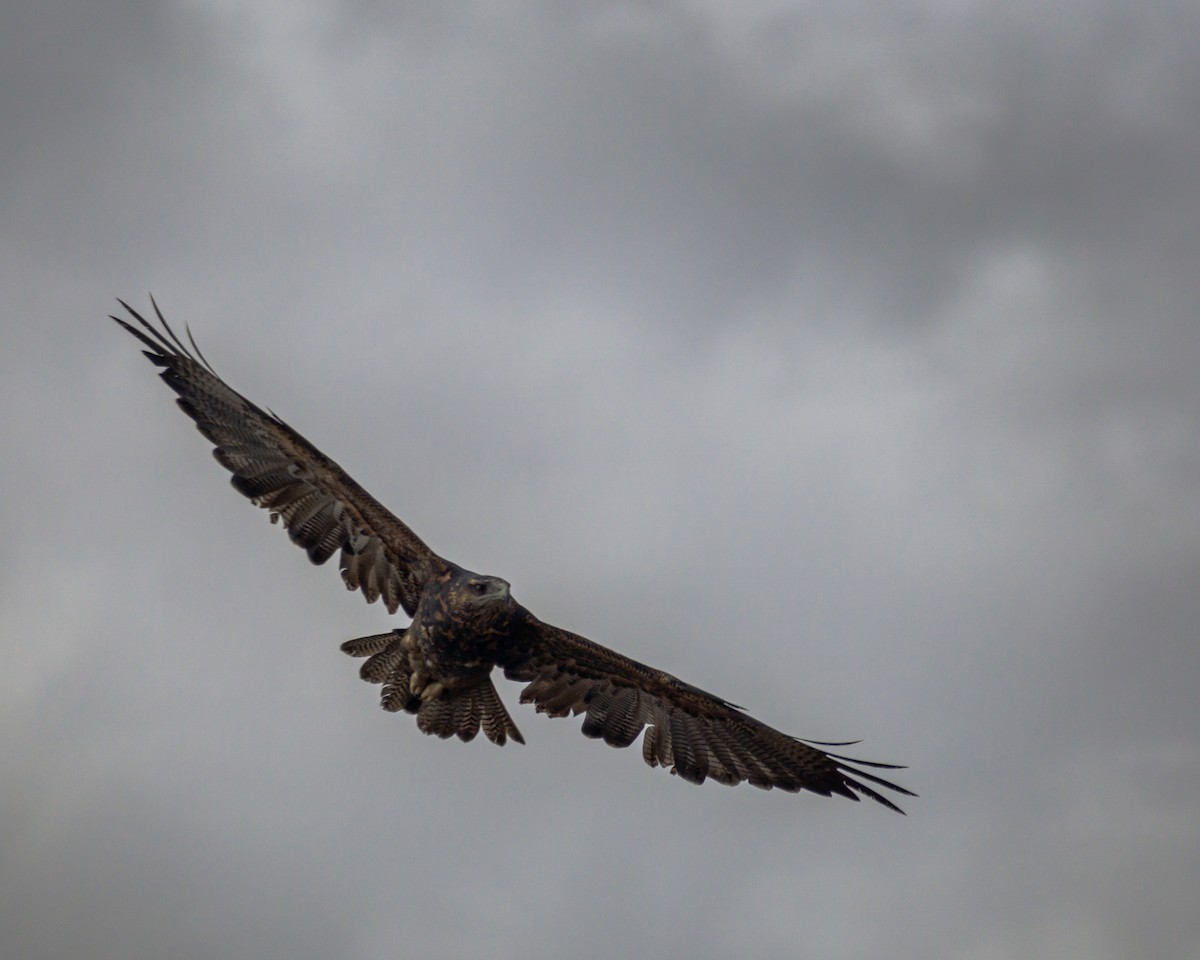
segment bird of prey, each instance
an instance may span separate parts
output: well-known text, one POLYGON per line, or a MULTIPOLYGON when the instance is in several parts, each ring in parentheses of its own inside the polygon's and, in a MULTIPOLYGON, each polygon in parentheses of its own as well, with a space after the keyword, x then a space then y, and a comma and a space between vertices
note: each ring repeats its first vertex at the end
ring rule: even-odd
POLYGON ((553 717, 584 713, 582 733, 617 747, 628 747, 644 729, 643 759, 697 785, 709 778, 729 786, 745 781, 761 788, 869 799, 902 813, 878 788, 913 796, 909 791, 860 767, 899 769, 898 765, 868 762, 832 753, 766 726, 730 702, 566 630, 542 622, 513 598, 506 580, 470 571, 435 554, 409 527, 380 504, 335 463, 273 413, 263 410, 224 383, 187 333, 189 349, 172 330, 151 297, 159 327, 119 300, 134 322, 110 317, 148 348, 143 351, 177 395, 177 403, 215 447, 214 456, 231 473, 233 486, 282 525, 316 565, 337 555, 346 588, 360 591, 369 603, 381 598, 390 614, 402 607, 411 620, 407 627, 342 643, 343 652, 363 659, 361 678, 382 686, 381 705, 386 710, 413 713, 422 732, 469 741, 481 730, 493 743, 525 742, 497 693, 491 674, 498 667, 507 678, 526 683, 519 700, 553 717))

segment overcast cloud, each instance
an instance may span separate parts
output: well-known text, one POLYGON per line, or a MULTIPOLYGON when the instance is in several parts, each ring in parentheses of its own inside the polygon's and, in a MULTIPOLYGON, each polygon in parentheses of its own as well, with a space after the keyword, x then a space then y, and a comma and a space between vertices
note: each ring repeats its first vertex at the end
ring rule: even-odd
POLYGON ((6 957, 179 958, 642 956, 1120 960, 1200 954, 1200 452, 1200 182, 1200 11, 1186 3, 511 3, 17 2, 0 10, 0 271, 7 299, 0 356, 1 528, 8 556, 0 572, 0 950, 6 957), (336 645, 393 623, 297 550, 237 495, 130 338, 105 319, 119 295, 144 308, 148 290, 234 386, 294 424, 449 559, 505 577, 535 613, 729 698, 778 728, 818 740, 864 738, 857 755, 910 764, 897 779, 920 794, 902 819, 872 804, 684 783, 524 707, 502 686, 528 746, 443 742, 384 712, 336 645))

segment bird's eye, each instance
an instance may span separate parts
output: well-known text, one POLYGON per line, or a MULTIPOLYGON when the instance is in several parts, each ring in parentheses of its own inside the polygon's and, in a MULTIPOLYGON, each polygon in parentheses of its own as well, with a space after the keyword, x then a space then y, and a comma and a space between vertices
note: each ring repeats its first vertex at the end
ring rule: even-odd
POLYGON ((478 595, 483 595, 487 589, 486 583, 482 581, 473 581, 471 585, 474 592, 478 595))

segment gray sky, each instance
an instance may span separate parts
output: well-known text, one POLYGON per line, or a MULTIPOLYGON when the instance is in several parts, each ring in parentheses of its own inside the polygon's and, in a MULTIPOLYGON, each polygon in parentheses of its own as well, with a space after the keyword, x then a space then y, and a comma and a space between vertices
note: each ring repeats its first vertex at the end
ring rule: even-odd
POLYGON ((1123 960, 1200 952, 1200 643, 1200 376, 1199 11, 1188 3, 738 3, 222 3, 5 3, 0 16, 0 271, 7 302, 0 370, 5 563, 0 574, 0 946, 5 957, 174 958, 641 956, 1123 960), (911 764, 898 779, 919 793, 903 819, 867 803, 684 783, 516 704, 516 685, 502 688, 529 745, 442 742, 383 712, 338 643, 391 625, 239 498, 131 340, 104 318, 119 295, 144 308, 148 290, 236 387, 298 427, 449 559, 505 577, 535 613, 730 698, 777 728, 816 739, 864 738, 857 755, 911 764))

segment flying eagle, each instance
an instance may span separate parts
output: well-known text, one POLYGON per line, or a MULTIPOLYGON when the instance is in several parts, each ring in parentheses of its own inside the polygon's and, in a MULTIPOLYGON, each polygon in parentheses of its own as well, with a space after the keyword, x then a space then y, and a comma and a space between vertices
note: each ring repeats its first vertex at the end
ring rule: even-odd
POLYGON ((283 525, 316 565, 337 555, 346 588, 361 591, 368 602, 382 599, 390 614, 402 607, 412 620, 407 627, 346 642, 340 648, 352 657, 365 657, 360 677, 382 687, 381 704, 385 710, 411 712, 424 733, 470 741, 481 729, 493 743, 525 742, 497 693, 490 674, 498 667, 508 679, 526 682, 519 699, 554 717, 584 713, 582 733, 617 747, 628 747, 645 728, 642 751, 645 762, 698 784, 709 778, 730 786, 745 781, 764 789, 870 798, 895 811, 904 812, 874 787, 914 797, 910 791, 855 766, 899 770, 900 766, 863 761, 831 753, 765 725, 723 699, 566 630, 542 622, 513 598, 506 580, 469 571, 435 554, 410 528, 381 505, 336 464, 274 414, 261 409, 223 382, 188 334, 190 349, 175 335, 151 297, 161 330, 120 300, 138 326, 116 316, 111 318, 146 346, 145 355, 162 370, 160 376, 178 395, 177 403, 215 447, 214 457, 232 473, 232 485, 283 525))

